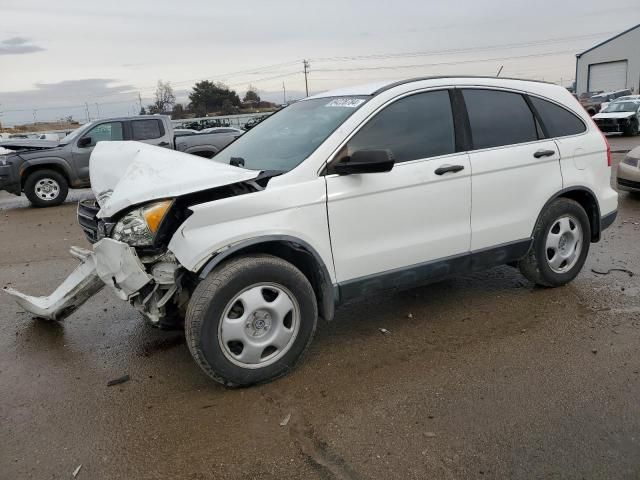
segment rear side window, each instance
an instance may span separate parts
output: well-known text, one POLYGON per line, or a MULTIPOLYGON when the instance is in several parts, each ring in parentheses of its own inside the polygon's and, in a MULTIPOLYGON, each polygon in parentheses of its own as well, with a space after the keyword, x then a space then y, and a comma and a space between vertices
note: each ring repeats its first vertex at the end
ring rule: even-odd
POLYGON ((587 129, 584 124, 577 116, 566 109, 546 100, 531 96, 530 100, 538 114, 540 119, 545 127, 549 137, 560 137, 578 134, 583 132, 587 129))
POLYGON ((131 122, 132 130, 132 136, 133 140, 145 140, 156 139, 162 137, 164 133, 159 120, 155 119, 147 119, 143 120, 134 120, 131 122))
POLYGON ((347 144, 347 156, 358 150, 372 150, 383 149, 390 150, 396 162, 401 162, 431 157, 455 152, 455 139, 453 118, 449 94, 447 90, 421 93, 403 98, 386 107, 368 122, 347 144))
POLYGON ((480 149, 536 141, 538 137, 535 119, 531 110, 521 94, 491 90, 475 89, 465 89, 463 94, 469 118, 474 149, 480 149))

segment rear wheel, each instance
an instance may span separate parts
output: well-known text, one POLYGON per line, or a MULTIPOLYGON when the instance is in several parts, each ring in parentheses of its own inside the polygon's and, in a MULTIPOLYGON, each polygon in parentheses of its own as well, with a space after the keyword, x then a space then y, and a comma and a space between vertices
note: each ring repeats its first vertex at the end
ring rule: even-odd
POLYGON ((195 289, 188 307, 185 322, 185 329, 188 346, 195 360, 211 378, 228 386, 246 386, 273 380, 287 373, 299 362, 311 341, 315 331, 317 320, 317 306, 314 292, 307 278, 293 265, 279 258, 266 255, 256 255, 233 259, 210 273, 195 289))
POLYGON ((535 228, 534 233, 533 244, 527 256, 520 260, 518 265, 523 275, 531 281, 539 285, 553 287, 564 285, 574 279, 583 267, 590 245, 591 232, 588 217, 581 205, 574 201, 566 198, 558 198, 541 215, 535 228))
POLYGON ((53 170, 44 169, 35 171, 28 176, 24 184, 24 193, 32 204, 37 207, 44 207, 55 206, 63 203, 67 196, 68 192, 68 184, 65 178, 59 173, 53 170))

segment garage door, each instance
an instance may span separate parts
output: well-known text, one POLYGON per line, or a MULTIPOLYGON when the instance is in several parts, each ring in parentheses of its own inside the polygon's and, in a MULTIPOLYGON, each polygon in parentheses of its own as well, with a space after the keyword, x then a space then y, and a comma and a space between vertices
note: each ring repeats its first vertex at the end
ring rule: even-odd
POLYGON ((589 65, 589 72, 588 91, 610 91, 624 89, 626 88, 627 72, 627 60, 622 61, 610 62, 589 65))

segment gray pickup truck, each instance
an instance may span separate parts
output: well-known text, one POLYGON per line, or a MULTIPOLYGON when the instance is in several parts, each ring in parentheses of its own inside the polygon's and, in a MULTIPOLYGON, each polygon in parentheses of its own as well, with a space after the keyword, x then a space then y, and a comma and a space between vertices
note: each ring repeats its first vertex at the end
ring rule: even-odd
POLYGON ((132 140, 210 158, 241 134, 237 129, 220 129, 216 132, 190 135, 174 135, 170 117, 154 115, 103 119, 87 123, 69 134, 58 143, 54 142, 35 144, 31 142, 22 144, 18 141, 2 142, 0 146, 14 152, 0 156, 0 188, 18 196, 23 192, 34 206, 45 207, 61 204, 65 200, 69 188, 81 188, 89 186, 89 159, 94 146, 101 141, 132 140))

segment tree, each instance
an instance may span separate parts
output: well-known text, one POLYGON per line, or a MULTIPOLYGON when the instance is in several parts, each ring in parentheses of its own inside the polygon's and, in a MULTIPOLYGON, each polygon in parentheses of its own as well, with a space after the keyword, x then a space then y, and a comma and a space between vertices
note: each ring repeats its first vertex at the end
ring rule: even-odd
POLYGON ((145 108, 143 107, 141 107, 139 114, 140 115, 147 115, 147 112, 145 108))
POLYGON ((176 103, 173 107, 171 114, 172 119, 182 119, 186 118, 187 114, 186 110, 182 104, 176 103))
POLYGON ((241 103, 239 97, 235 91, 230 89, 224 84, 219 82, 217 83, 205 80, 195 84, 189 96, 190 102, 190 108, 199 116, 203 116, 210 112, 221 110, 225 101, 228 100, 231 106, 239 107, 241 103))
POLYGON ((260 102, 260 96, 259 96, 257 88, 251 85, 247 86, 247 91, 244 96, 243 101, 245 103, 252 103, 259 104, 260 102))
POLYGON ((175 96, 172 88, 170 82, 163 82, 162 80, 158 80, 157 87, 155 93, 155 99, 153 104, 148 107, 150 113, 165 113, 171 110, 171 108, 175 102, 175 96))
POLYGON ((224 115, 229 115, 237 113, 238 109, 238 107, 234 106, 230 99, 226 98, 223 102, 221 106, 221 113, 224 115))

